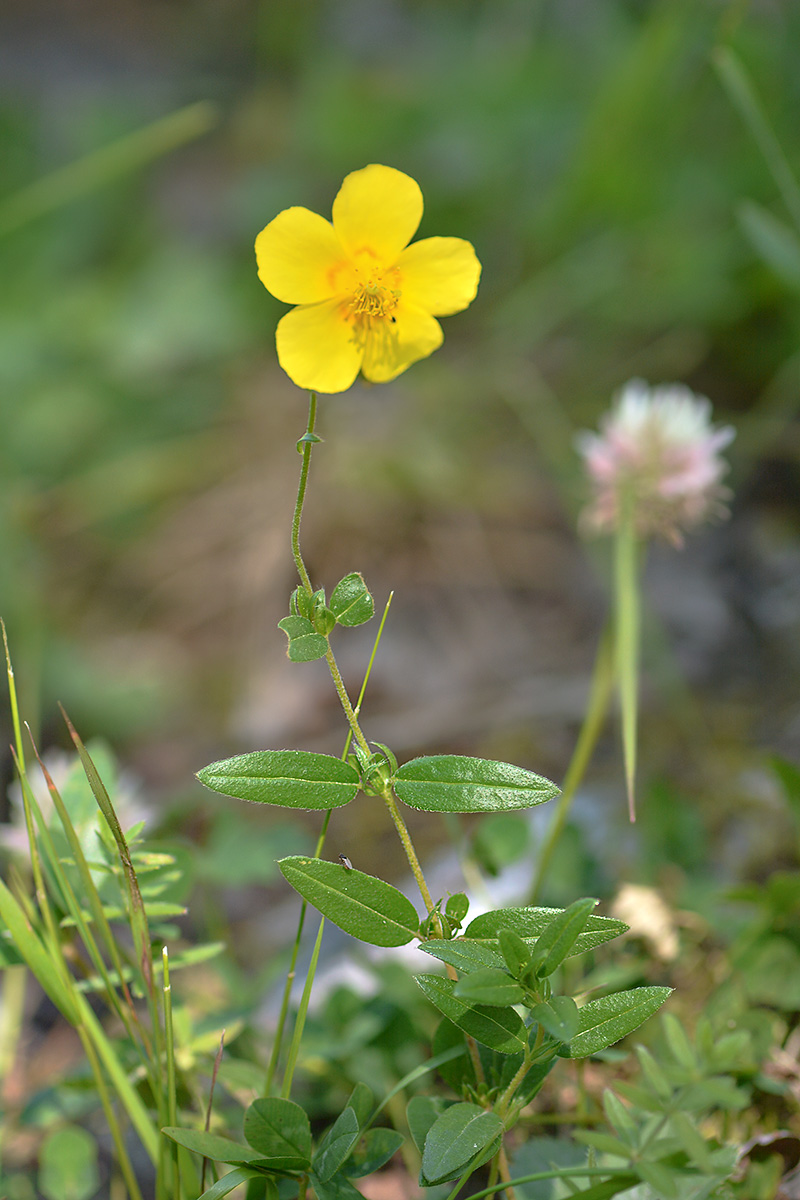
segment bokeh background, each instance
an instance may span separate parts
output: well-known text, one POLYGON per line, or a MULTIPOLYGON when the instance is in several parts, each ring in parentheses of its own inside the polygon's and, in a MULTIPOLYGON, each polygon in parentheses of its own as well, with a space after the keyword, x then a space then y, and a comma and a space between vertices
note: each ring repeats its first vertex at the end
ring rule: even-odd
MULTIPOLYGON (((192 780, 208 760, 251 749, 295 745, 337 753, 345 730, 323 664, 289 665, 276 627, 294 583, 288 536, 307 400, 278 369, 272 333, 283 310, 255 278, 254 234, 282 208, 299 203, 326 214, 345 173, 377 160, 418 179, 427 203, 420 234, 468 237, 484 263, 480 295, 468 311, 446 321, 444 348, 392 384, 323 399, 302 538, 314 580, 330 588, 346 572, 362 569, 380 607, 396 593, 365 707, 365 730, 400 756, 448 750, 514 760, 560 780, 580 725, 598 637, 608 611, 608 546, 582 540, 576 525, 584 493, 573 435, 595 422, 628 378, 684 382, 711 398, 717 422, 734 422, 732 519, 691 537, 684 551, 655 547, 647 563, 638 874, 659 874, 666 861, 756 870, 779 857, 785 826, 765 765, 770 754, 799 755, 800 248, 779 182, 716 65, 723 46, 742 64, 787 161, 800 171, 800 5, 785 0, 246 0, 5 1, 0 19, 0 272, 0 599, 26 715, 45 746, 65 744, 59 700, 85 737, 106 738, 173 833, 219 849, 214 873, 265 874, 266 851, 244 868, 241 838, 225 835, 228 809, 192 780)), ((612 841, 625 816, 618 740, 612 724, 593 765, 589 813, 612 841)), ((361 866, 395 853, 381 817, 362 803, 344 811, 336 834, 361 866)), ((373 626, 336 635, 347 684, 358 688, 374 635, 373 626)), ((554 890, 567 894, 598 869, 586 845, 573 843, 554 890)), ((264 837, 271 815, 249 810, 247 818, 264 837)))

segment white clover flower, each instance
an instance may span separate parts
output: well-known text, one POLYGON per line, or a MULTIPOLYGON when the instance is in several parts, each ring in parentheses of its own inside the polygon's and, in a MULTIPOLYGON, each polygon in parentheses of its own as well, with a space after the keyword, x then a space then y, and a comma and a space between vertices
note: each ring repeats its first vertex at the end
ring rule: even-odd
POLYGON ((600 420, 601 434, 582 432, 577 436, 577 448, 584 458, 594 497, 583 518, 588 527, 605 532, 617 528, 623 505, 631 504, 637 533, 642 537, 658 534, 681 546, 683 532, 711 518, 728 515, 725 502, 731 494, 720 482, 729 466, 718 452, 732 441, 736 431, 729 426, 715 428, 710 421, 711 403, 679 383, 650 388, 643 380, 633 379, 616 395, 613 409, 600 420))

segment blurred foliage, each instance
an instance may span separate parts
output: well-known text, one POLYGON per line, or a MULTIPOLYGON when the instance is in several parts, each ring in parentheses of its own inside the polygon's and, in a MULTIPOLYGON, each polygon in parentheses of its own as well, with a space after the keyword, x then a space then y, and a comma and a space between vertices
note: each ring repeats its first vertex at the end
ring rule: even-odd
MULTIPOLYGON (((796 53, 800 14, 792 3, 697 5, 686 0, 635 3, 447 2, 264 0, 259 4, 191 4, 176 12, 130 4, 118 29, 87 5, 43 28, 31 8, 8 13, 5 43, 19 60, 0 97, 6 227, 1 243, 0 361, 3 374, 0 458, 0 601, 26 686, 39 679, 39 711, 48 714, 57 695, 96 733, 129 738, 224 714, 235 674, 202 612, 177 618, 158 587, 152 544, 193 502, 239 472, 254 437, 263 471, 269 471, 282 421, 273 411, 276 394, 295 404, 272 365, 271 328, 283 309, 257 283, 249 249, 255 232, 281 207, 298 202, 325 212, 344 173, 368 161, 387 161, 420 179, 427 200, 421 233, 436 228, 473 240, 485 267, 479 299, 448 331, 446 347, 374 402, 391 409, 379 444, 344 449, 340 472, 353 489, 391 495, 392 515, 400 529, 420 490, 449 505, 513 512, 538 470, 550 469, 573 507, 577 485, 570 444, 575 425, 592 422, 614 388, 633 374, 682 379, 711 395, 720 416, 751 415, 735 449, 740 482, 766 447, 796 476, 796 440, 781 437, 796 405, 799 298, 795 281, 773 270, 765 241, 786 218, 775 183, 710 64, 715 45, 729 44, 743 62, 790 163, 798 161, 796 53), (52 56, 60 71, 40 70, 52 56)), ((182 594, 197 594, 192 563, 173 554, 172 571, 185 576, 182 594)), ((237 603, 223 581, 220 616, 237 603)))

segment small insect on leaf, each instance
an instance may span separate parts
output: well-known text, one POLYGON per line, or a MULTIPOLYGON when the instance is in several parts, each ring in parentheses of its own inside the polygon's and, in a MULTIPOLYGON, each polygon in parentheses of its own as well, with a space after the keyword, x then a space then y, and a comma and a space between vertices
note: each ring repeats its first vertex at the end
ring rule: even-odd
POLYGON ((346 870, 352 870, 352 864, 349 858, 341 852, 338 856, 339 860, 346 870))

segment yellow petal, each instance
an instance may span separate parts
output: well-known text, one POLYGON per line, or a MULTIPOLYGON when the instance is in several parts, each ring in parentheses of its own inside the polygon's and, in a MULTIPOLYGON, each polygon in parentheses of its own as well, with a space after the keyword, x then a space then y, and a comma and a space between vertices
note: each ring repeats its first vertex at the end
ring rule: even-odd
POLYGON ((258 235, 255 245, 259 277, 264 285, 277 299, 289 304, 312 304, 332 297, 341 291, 341 273, 350 271, 343 248, 330 222, 303 207, 292 207, 278 214, 258 235))
POLYGON ((481 266, 470 243, 463 239, 451 237, 432 237, 417 242, 403 250, 397 262, 403 299, 435 315, 447 315, 461 311, 469 305, 476 295, 481 270, 481 266))
POLYGON ((419 186, 413 179, 399 171, 382 165, 373 164, 350 174, 346 177, 333 203, 333 225, 340 240, 353 259, 358 262, 365 258, 373 258, 378 266, 390 268, 416 231, 422 216, 423 200, 419 186))
POLYGON ((439 324, 429 313, 406 303, 403 298, 394 311, 395 322, 384 319, 374 321, 367 332, 362 369, 365 378, 373 382, 386 382, 395 378, 415 362, 433 353, 443 342, 443 334, 439 324))
POLYGON ((352 326, 342 317, 342 304, 337 300, 330 300, 319 304, 295 308, 281 319, 276 329, 276 342, 279 362, 282 368, 299 387, 317 392, 334 393, 345 391, 354 381, 360 368, 363 355, 363 346, 353 339, 352 326))

